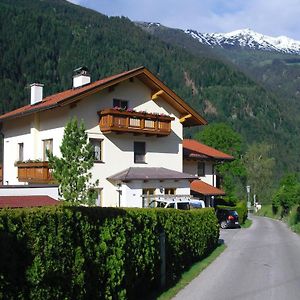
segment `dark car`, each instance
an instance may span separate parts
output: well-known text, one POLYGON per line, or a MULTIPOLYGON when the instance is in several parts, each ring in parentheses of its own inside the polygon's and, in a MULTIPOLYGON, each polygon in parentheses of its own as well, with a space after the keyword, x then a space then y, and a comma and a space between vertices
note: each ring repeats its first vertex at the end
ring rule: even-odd
POLYGON ((238 214, 237 212, 233 210, 219 209, 218 211, 217 209, 216 215, 218 219, 220 226, 222 229, 229 228, 233 228, 240 227, 239 223, 239 219, 238 214))

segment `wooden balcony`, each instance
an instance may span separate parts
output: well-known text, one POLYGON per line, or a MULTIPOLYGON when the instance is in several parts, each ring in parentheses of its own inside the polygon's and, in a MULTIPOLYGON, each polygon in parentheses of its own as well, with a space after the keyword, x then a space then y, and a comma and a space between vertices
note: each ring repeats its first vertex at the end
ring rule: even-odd
POLYGON ((48 183, 53 182, 53 180, 49 167, 48 162, 19 162, 15 164, 18 168, 18 179, 20 182, 37 183, 48 183))
POLYGON ((113 132, 120 133, 129 133, 150 135, 163 136, 168 136, 171 132, 171 121, 176 119, 172 117, 140 112, 128 111, 122 111, 114 109, 105 109, 98 112, 98 114, 100 117, 100 128, 102 133, 109 133, 113 132))

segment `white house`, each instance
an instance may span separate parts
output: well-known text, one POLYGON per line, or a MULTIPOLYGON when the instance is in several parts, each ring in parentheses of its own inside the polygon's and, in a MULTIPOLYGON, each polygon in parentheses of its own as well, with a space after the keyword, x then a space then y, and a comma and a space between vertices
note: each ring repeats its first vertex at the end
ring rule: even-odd
POLYGON ((43 98, 43 84, 31 84, 31 100, 30 104, 0 116, 1 130, 4 137, 3 178, 3 185, 32 185, 49 183, 53 182, 47 163, 46 149, 51 150, 55 155, 60 156, 60 145, 63 137, 65 124, 75 115, 78 120, 83 120, 90 140, 95 150, 95 162, 92 169, 93 181, 99 178, 98 197, 97 204, 103 206, 126 206, 141 207, 147 204, 147 196, 153 195, 176 194, 177 196, 190 194, 190 181, 195 179, 195 174, 183 173, 183 150, 182 146, 183 136, 183 127, 207 124, 205 120, 182 99, 144 67, 141 67, 97 81, 91 83, 89 74, 86 68, 77 69, 73 79, 73 88, 47 97, 43 98))
POLYGON ((220 187, 219 179, 216 173, 215 167, 217 163, 218 164, 234 160, 234 157, 218 150, 203 144, 195 140, 187 139, 183 139, 183 171, 189 174, 197 176, 199 180, 193 180, 190 186, 192 194, 197 197, 204 200, 206 202, 206 206, 213 206, 213 201, 215 196, 222 196, 226 194, 220 187))

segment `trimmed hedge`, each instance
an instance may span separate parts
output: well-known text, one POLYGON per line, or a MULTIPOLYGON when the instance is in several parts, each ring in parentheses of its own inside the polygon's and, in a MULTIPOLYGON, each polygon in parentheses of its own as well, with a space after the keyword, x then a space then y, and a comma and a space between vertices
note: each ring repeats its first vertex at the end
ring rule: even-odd
POLYGON ((215 248, 218 242, 219 234, 219 229, 213 209, 204 209, 189 211, 184 211, 160 209, 125 209, 76 207, 60 206, 51 208, 4 210, 0 211, 0 299, 136 299, 159 289, 160 275, 159 238, 160 233, 164 230, 166 238, 166 266, 168 283, 178 279, 182 271, 198 260, 205 256, 215 248))
POLYGON ((245 202, 239 202, 236 206, 232 206, 218 205, 217 204, 216 209, 234 210, 238 212, 240 224, 244 224, 248 216, 248 212, 247 207, 245 202))

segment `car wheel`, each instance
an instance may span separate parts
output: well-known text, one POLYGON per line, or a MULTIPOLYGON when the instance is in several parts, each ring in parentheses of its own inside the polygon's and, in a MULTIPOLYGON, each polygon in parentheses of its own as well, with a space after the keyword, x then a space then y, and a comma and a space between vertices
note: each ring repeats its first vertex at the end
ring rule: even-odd
POLYGON ((226 221, 222 221, 220 224, 220 226, 222 229, 226 229, 227 227, 227 222, 226 221))

